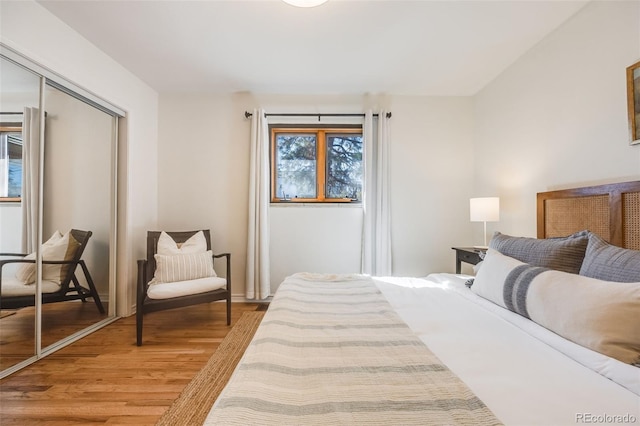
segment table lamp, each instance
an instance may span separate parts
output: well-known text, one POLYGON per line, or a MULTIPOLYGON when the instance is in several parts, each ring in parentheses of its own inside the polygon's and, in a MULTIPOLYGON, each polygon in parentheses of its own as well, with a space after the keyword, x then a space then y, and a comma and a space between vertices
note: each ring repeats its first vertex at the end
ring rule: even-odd
POLYGON ((487 248, 487 235, 486 222, 495 222, 499 221, 499 197, 483 197, 479 198, 470 198, 470 221, 475 222, 484 222, 484 246, 474 246, 477 248, 487 248))

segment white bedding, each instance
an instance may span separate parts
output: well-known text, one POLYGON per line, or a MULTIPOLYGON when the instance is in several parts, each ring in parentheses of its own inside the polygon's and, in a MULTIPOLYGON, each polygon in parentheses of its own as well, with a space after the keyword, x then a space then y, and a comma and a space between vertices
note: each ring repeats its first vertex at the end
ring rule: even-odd
POLYGON ((467 276, 447 274, 433 274, 426 278, 376 278, 376 284, 400 316, 442 362, 464 381, 505 425, 635 424, 640 424, 640 368, 625 364, 574 344, 522 317, 475 295, 464 286, 467 276))

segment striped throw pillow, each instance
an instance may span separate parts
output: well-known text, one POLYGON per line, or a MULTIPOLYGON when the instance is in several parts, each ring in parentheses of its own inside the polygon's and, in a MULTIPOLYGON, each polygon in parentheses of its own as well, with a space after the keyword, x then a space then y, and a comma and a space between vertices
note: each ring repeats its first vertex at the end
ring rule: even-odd
POLYGON ((475 279, 471 291, 548 329, 568 340, 628 364, 640 365, 640 286, 640 282, 616 283, 539 267, 533 267, 489 249, 483 265, 475 279))
POLYGON ((215 277, 217 276, 213 267, 213 259, 212 250, 200 253, 194 253, 170 255, 163 255, 157 254, 154 256, 156 261, 156 269, 154 278, 150 284, 166 283, 191 280, 208 277, 215 277))

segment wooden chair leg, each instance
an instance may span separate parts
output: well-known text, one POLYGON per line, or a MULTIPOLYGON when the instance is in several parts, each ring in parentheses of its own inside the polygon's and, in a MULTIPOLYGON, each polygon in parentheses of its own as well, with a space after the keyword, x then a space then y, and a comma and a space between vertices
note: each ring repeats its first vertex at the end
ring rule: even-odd
MULTIPOLYGON (((78 294, 84 304, 87 300, 86 296, 86 289, 85 289, 81 286, 74 272, 74 274, 71 279, 71 284, 73 284, 73 290, 75 290, 78 294)), ((71 290, 71 285, 70 288, 71 290)))
MULTIPOLYGON (((82 259, 80 262, 80 264, 86 279, 88 285, 90 289, 90 293, 100 313, 104 314, 105 310, 103 306, 96 288, 91 276, 85 263, 82 259)), ((74 274, 74 281, 77 282, 74 274)))
POLYGON ((142 344, 142 335, 143 319, 143 315, 142 311, 139 307, 136 313, 136 339, 137 346, 141 346, 142 344))
POLYGON ((228 326, 231 325, 231 298, 230 294, 227 298, 227 324, 228 326))

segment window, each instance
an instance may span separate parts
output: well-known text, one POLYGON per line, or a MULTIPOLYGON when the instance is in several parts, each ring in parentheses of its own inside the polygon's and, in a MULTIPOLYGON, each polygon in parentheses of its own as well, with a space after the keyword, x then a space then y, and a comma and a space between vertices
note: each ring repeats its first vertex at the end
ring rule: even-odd
POLYGON ((271 202, 360 202, 362 194, 363 166, 363 143, 361 127, 301 128, 273 127, 271 131, 271 202))
POLYGON ((5 201, 19 201, 22 194, 22 144, 21 133, 0 131, 0 200, 5 201))

